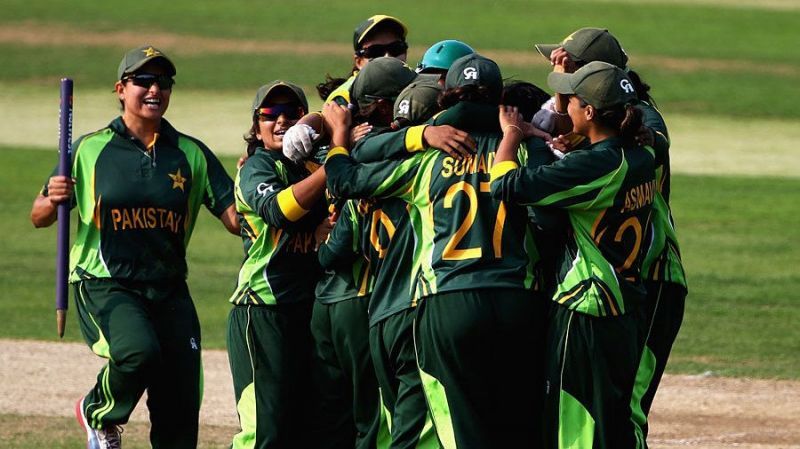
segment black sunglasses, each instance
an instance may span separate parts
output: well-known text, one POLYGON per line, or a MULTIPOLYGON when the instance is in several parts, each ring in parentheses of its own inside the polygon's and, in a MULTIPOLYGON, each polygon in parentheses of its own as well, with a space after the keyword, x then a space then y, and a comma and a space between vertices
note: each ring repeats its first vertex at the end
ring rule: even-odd
POLYGON ((365 57, 369 59, 372 59, 387 55, 395 57, 399 56, 407 52, 408 46, 406 42, 402 41, 396 41, 388 44, 377 44, 357 50, 355 54, 359 57, 365 57))
POLYGON ((142 87, 148 89, 155 83, 163 90, 170 90, 175 83, 174 79, 170 76, 166 75, 158 75, 147 73, 140 73, 125 77, 122 81, 126 81, 130 80, 135 86, 142 87))

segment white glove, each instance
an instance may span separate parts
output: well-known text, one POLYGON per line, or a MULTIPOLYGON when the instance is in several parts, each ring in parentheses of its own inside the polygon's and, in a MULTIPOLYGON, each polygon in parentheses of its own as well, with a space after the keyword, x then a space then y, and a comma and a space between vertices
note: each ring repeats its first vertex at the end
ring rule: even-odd
POLYGON ((295 162, 298 162, 308 158, 314 151, 313 141, 320 136, 311 126, 304 124, 298 124, 289 128, 284 135, 282 143, 283 153, 286 157, 295 162))

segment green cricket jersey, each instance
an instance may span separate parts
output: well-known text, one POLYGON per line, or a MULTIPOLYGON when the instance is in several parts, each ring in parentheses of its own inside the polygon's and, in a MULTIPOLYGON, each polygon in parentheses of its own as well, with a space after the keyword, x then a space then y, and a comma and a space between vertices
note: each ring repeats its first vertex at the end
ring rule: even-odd
POLYGON ((656 108, 645 102, 640 102, 637 106, 643 113, 643 123, 655 132, 655 148, 662 156, 663 161, 656 169, 656 184, 658 188, 653 204, 653 210, 651 222, 652 228, 652 241, 646 252, 642 265, 642 274, 645 280, 671 282, 687 287, 685 272, 682 264, 677 237, 669 204, 670 186, 669 135, 663 118, 656 108))
POLYGON ((415 256, 418 269, 416 277, 415 299, 442 292, 500 287, 532 288, 535 280, 533 266, 527 250, 530 246, 521 243, 530 238, 526 233, 526 213, 520 208, 509 208, 489 195, 489 171, 501 136, 499 132, 471 133, 479 148, 473 157, 459 161, 435 149, 417 152, 407 159, 358 164, 343 150, 331 150, 325 163, 329 189, 335 196, 352 197, 400 198, 412 205, 419 214, 419 228, 414 232, 421 248, 415 256))
POLYGON ((354 200, 347 200, 344 204, 337 220, 326 242, 320 245, 318 252, 318 259, 325 272, 316 287, 316 298, 320 303, 329 304, 364 296, 370 294, 373 288, 374 278, 370 264, 362 253, 360 246, 362 235, 367 231, 363 228, 366 211, 354 200))
MULTIPOLYGON (((200 206, 204 206, 217 217, 233 203, 233 183, 216 157, 202 142, 176 131, 167 121, 162 119, 160 132, 149 147, 127 133, 123 120, 119 116, 105 128, 77 139, 74 146, 71 176, 76 180, 73 203, 78 209, 79 218, 76 240, 70 254, 70 282, 99 277, 143 281, 158 281, 170 279, 183 279, 187 276, 186 251, 200 206)), ((41 193, 47 195, 46 186, 41 193)))
POLYGON ((309 212, 301 208, 293 195, 291 186, 309 176, 313 168, 293 163, 279 151, 257 148, 254 154, 248 158, 237 174, 235 188, 236 208, 239 215, 242 237, 246 255, 239 274, 237 289, 229 300, 235 304, 270 305, 292 303, 313 300, 315 286, 321 274, 321 270, 315 250, 314 230, 327 214, 324 200, 320 200, 309 212))
POLYGON ((620 138, 609 138, 586 149, 571 151, 564 159, 534 170, 518 168, 518 164, 510 161, 500 163, 492 169, 492 196, 509 202, 566 209, 573 233, 562 255, 554 301, 575 311, 594 316, 618 316, 632 311, 645 294, 640 272, 643 253, 649 242, 648 230, 652 205, 656 195, 654 150, 648 147, 625 147, 620 138))

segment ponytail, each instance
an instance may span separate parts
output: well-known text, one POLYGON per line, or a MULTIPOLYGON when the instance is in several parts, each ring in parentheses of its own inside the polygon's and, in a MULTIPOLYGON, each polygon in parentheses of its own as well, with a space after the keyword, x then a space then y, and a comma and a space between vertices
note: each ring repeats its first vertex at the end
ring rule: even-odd
POLYGON ((253 123, 247 133, 243 134, 243 138, 246 143, 246 150, 248 157, 252 156, 257 148, 263 145, 263 142, 256 136, 259 130, 258 117, 253 117, 253 123))
POLYGON ((602 126, 616 131, 621 138, 629 143, 635 142, 635 138, 643 122, 643 116, 641 110, 630 104, 620 104, 606 108, 597 110, 597 121, 602 126))
POLYGON ((642 79, 640 75, 636 72, 632 70, 628 70, 627 74, 631 81, 634 87, 636 93, 639 100, 646 102, 650 104, 654 107, 657 107, 654 100, 649 93, 651 86, 645 83, 642 79))
MULTIPOLYGON (((333 78, 330 74, 326 74, 324 82, 317 84, 316 89, 320 97, 323 101, 327 100, 331 93, 347 81, 347 78, 333 78)), ((358 70, 355 66, 351 69, 351 73, 352 73, 358 70)))

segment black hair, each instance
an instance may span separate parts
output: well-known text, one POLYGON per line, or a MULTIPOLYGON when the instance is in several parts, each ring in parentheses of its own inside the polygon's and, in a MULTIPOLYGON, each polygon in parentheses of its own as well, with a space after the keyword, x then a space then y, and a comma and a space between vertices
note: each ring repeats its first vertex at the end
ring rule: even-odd
POLYGON ((644 101, 657 108, 655 101, 649 93, 651 87, 643 81, 640 75, 635 71, 628 69, 627 74, 631 81, 633 85, 638 98, 640 101, 644 101))
MULTIPOLYGON (((327 100, 331 93, 347 81, 348 78, 333 78, 330 74, 326 74, 324 82, 317 84, 316 89, 320 97, 323 101, 327 100)), ((351 74, 358 70, 354 65, 350 72, 351 74)))
POLYGON ((508 106, 516 106, 526 122, 530 122, 537 111, 540 110, 542 105, 550 99, 550 95, 537 86, 531 83, 523 81, 512 81, 504 86, 501 103, 508 106))
POLYGON ((498 105, 500 100, 487 86, 483 85, 470 84, 464 86, 453 88, 446 90, 439 95, 438 104, 443 110, 453 106, 460 102, 467 101, 479 103, 483 103, 493 105, 498 105))
MULTIPOLYGON (((635 143, 635 139, 643 123, 643 114, 640 109, 628 103, 611 106, 601 109, 595 109, 596 113, 596 120, 599 125, 616 131, 621 138, 630 144, 635 143)), ((583 100, 579 98, 582 107, 589 105, 583 100)))
POLYGON ((248 157, 253 155, 255 151, 258 147, 263 146, 262 140, 257 137, 259 130, 259 125, 258 116, 253 115, 251 128, 243 135, 243 138, 246 143, 246 150, 248 157))

